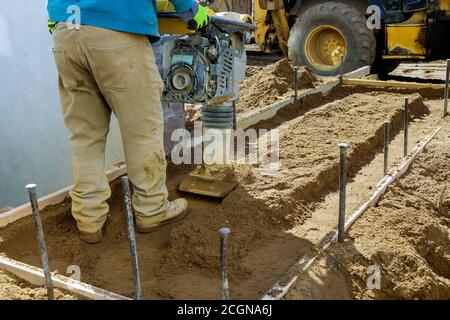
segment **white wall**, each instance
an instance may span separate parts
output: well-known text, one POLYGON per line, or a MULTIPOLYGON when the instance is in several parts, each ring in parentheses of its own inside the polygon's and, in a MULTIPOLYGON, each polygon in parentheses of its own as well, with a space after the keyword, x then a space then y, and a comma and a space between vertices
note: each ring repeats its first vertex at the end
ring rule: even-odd
MULTIPOLYGON (((57 91, 57 76, 51 52, 52 40, 47 28, 46 0, 1 0, 0 9, 0 209, 4 207, 14 207, 29 201, 24 187, 27 183, 37 183, 39 197, 72 184, 72 178, 70 148, 68 141, 68 133, 64 126, 57 91)), ((113 121, 107 148, 107 167, 124 159, 117 123, 113 121)))

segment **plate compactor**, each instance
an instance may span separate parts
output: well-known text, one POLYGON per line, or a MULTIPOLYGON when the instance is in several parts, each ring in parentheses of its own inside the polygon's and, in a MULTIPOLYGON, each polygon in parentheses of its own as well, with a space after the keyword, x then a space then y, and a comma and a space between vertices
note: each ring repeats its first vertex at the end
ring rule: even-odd
POLYGON ((161 33, 171 33, 172 35, 162 37, 162 77, 165 87, 163 94, 163 101, 170 102, 180 102, 201 105, 202 135, 202 163, 180 183, 179 190, 186 192, 221 198, 225 197, 236 187, 236 183, 230 179, 230 172, 229 157, 231 145, 232 133, 235 123, 235 114, 234 105, 239 96, 239 84, 245 76, 246 61, 245 40, 249 38, 249 33, 256 29, 255 25, 237 20, 211 15, 209 24, 204 28, 193 33, 182 26, 177 28, 176 24, 180 24, 175 13, 165 12, 158 12, 161 33))

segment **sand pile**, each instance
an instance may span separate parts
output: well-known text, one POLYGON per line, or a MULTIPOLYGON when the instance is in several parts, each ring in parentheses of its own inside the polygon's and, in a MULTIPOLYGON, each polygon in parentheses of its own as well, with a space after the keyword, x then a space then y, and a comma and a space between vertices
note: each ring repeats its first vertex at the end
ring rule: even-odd
MULTIPOLYGON (((293 94, 293 83, 294 71, 291 65, 286 58, 259 70, 250 70, 255 74, 244 80, 240 87, 240 99, 237 104, 236 108, 238 113, 242 113, 269 105, 279 100, 285 99, 293 94)), ((302 90, 314 87, 320 83, 319 79, 306 67, 301 67, 298 72, 298 89, 302 90)))
POLYGON ((247 78, 252 76, 254 75, 263 69, 263 67, 255 66, 247 66, 246 69, 246 76, 247 78))

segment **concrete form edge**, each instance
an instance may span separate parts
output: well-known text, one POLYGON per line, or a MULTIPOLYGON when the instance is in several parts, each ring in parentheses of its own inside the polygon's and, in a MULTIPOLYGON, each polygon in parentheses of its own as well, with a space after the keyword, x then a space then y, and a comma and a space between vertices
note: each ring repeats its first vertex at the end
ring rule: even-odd
MULTIPOLYGON (((82 282, 63 276, 52 273, 52 280, 54 287, 60 288, 87 298, 95 300, 132 300, 129 298, 82 282)), ((45 277, 42 269, 4 257, 0 256, 0 269, 9 272, 22 279, 27 281, 32 284, 38 286, 43 286, 45 283, 45 277)))

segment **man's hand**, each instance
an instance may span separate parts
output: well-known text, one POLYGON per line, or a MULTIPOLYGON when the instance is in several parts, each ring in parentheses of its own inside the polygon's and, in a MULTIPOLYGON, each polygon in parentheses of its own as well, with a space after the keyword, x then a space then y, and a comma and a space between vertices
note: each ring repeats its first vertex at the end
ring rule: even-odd
POLYGON ((204 27, 208 24, 209 19, 206 8, 202 5, 195 1, 193 7, 190 9, 184 12, 179 13, 181 20, 186 21, 188 24, 188 29, 192 30, 196 30, 200 29, 204 27))
POLYGON ((50 34, 53 34, 54 31, 56 26, 56 22, 49 21, 51 20, 49 18, 48 20, 48 27, 50 34))
POLYGON ((206 9, 203 5, 199 4, 198 5, 198 6, 196 14, 195 14, 193 19, 191 19, 188 23, 188 28, 192 30, 195 30, 200 29, 204 27, 208 24, 209 18, 206 9))

